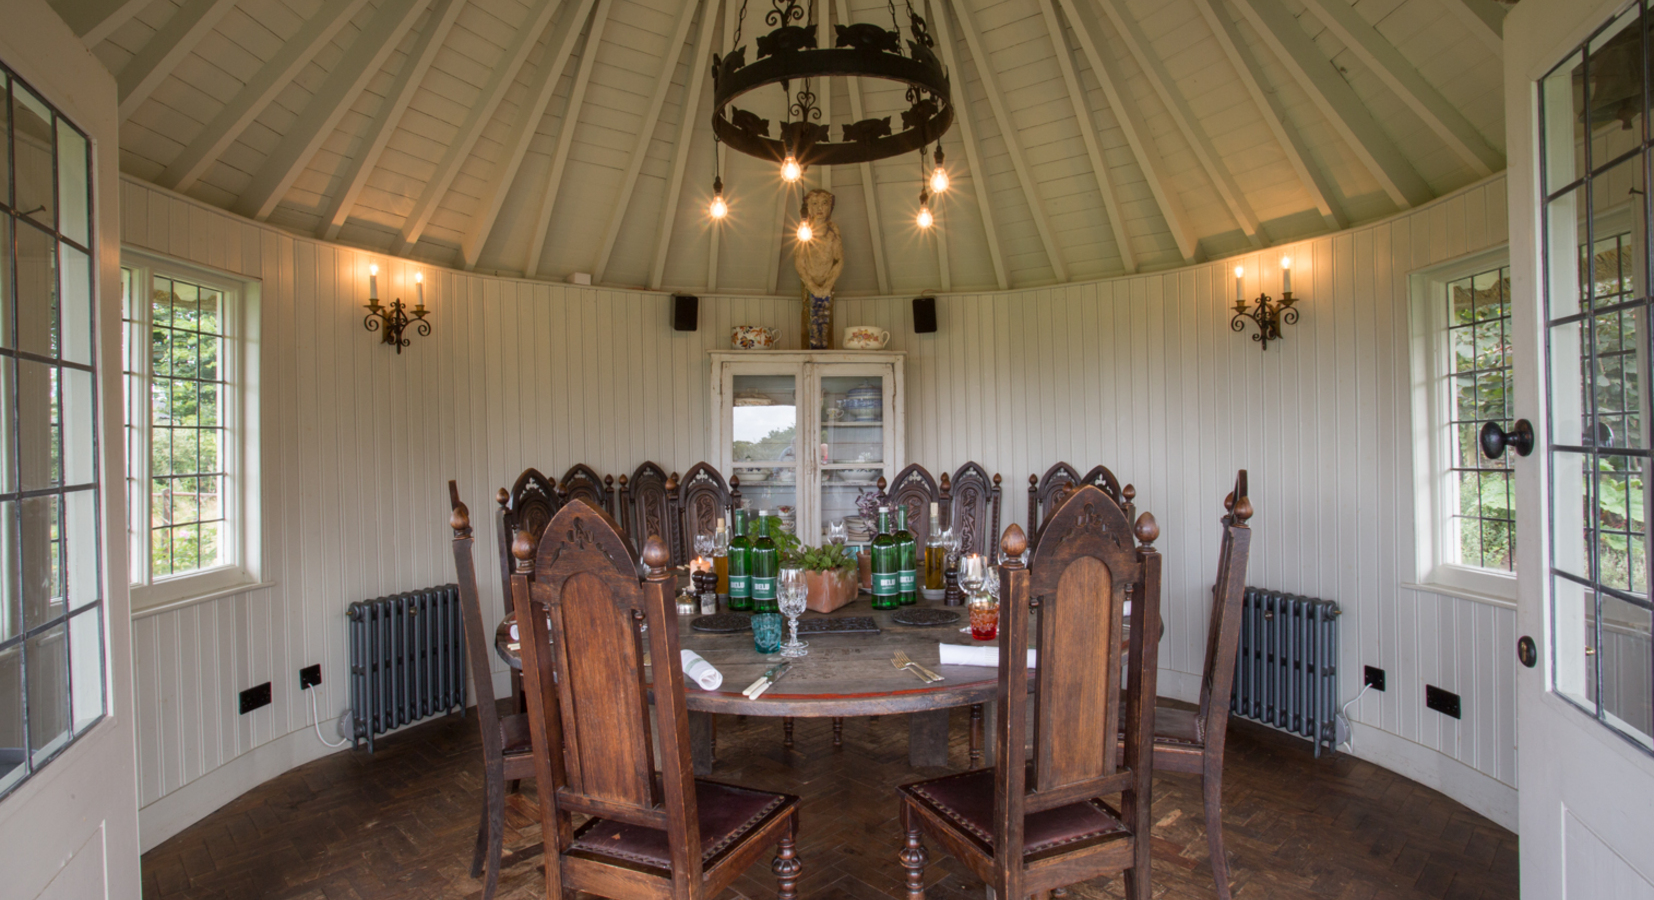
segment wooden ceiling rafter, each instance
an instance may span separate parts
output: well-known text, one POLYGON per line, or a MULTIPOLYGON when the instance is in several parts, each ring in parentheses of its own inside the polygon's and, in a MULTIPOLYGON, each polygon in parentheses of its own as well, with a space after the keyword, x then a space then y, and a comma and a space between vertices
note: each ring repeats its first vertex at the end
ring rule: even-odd
POLYGON ((429 4, 427 0, 385 0, 341 61, 281 139, 232 207, 235 212, 259 221, 266 220, 374 76, 378 73, 429 4))
MULTIPOLYGON (((947 0, 959 22, 959 27, 971 56, 977 63, 976 68, 1004 143, 1057 282, 1068 282, 1068 272, 1046 212, 1045 205, 1025 158, 1017 130, 1011 119, 997 75, 985 50, 976 25, 964 0, 947 0)), ((963 80, 963 72, 954 75, 955 80, 963 80)))
POLYGON ((420 34, 381 105, 360 141, 360 148, 347 166, 331 201, 317 229, 317 235, 326 240, 336 239, 403 115, 413 98, 467 0, 434 0, 425 28, 420 34))
POLYGON ((504 156, 496 165, 483 194, 483 202, 461 244, 461 255, 466 271, 473 270, 496 224, 505 200, 509 194, 583 29, 595 0, 579 0, 579 5, 558 24, 547 42, 548 50, 544 61, 527 93, 528 100, 519 111, 518 119, 504 145, 504 156))
POLYGON ((1175 87, 1172 77, 1160 58, 1150 51, 1149 41, 1138 22, 1121 11, 1119 0, 1098 0, 1105 13, 1190 146, 1202 168, 1251 245, 1256 248, 1271 243, 1250 205, 1184 96, 1175 87))
POLYGON ((1202 258, 1198 238, 1162 164, 1163 158, 1153 143, 1152 135, 1135 103, 1120 90, 1126 78, 1104 45, 1101 24, 1088 4, 1091 0, 1061 0, 1064 11, 1073 25, 1077 37, 1143 175, 1154 197, 1182 258, 1187 263, 1202 258))
MULTIPOLYGON (((658 290, 662 287, 673 227, 680 204, 688 157, 700 111, 705 79, 710 67, 698 62, 709 58, 709 43, 720 9, 718 0, 707 0, 690 69, 690 79, 684 90, 671 170, 659 219, 654 246, 654 258, 648 282, 649 290, 658 290)), ((715 231, 718 227, 715 222, 708 230, 715 231)))
MULTIPOLYGON (((1008 290, 1010 286, 996 223, 990 203, 985 171, 981 163, 981 153, 971 113, 970 99, 954 49, 955 44, 945 10, 937 9, 931 20, 937 31, 937 47, 950 73, 959 73, 952 78, 951 87, 956 114, 955 123, 959 130, 966 157, 967 168, 976 198, 997 286, 1001 290, 1008 290)), ((955 172, 950 175, 957 180, 959 173, 955 172)))
MULTIPOLYGON (((1503 153, 1486 140, 1464 114, 1438 91, 1397 48, 1345 0, 1305 0, 1307 6, 1348 49, 1359 59, 1464 162, 1481 178, 1506 168, 1503 153)), ((1458 0, 1448 0, 1449 6, 1458 0)))
POLYGON ((1288 71, 1348 147, 1367 168, 1398 207, 1406 209, 1427 203, 1435 194, 1377 122, 1354 91, 1293 16, 1276 0, 1234 0, 1274 57, 1288 71))
POLYGON ((419 239, 486 126, 493 117, 503 99, 560 5, 559 0, 539 0, 530 12, 528 20, 516 32, 516 40, 507 50, 500 63, 492 68, 490 76, 457 132, 457 139, 448 145, 433 174, 410 211, 393 249, 394 255, 407 257, 419 239))
POLYGON ((154 0, 81 0, 71 4, 61 4, 53 7, 89 49, 107 38, 139 12, 151 4, 154 0))
MULTIPOLYGON (((880 294, 890 294, 890 285, 883 234, 882 222, 873 167, 870 162, 862 162, 858 166, 869 230, 876 280, 880 294)), ((848 98, 850 104, 851 122, 862 121, 865 117, 865 102, 859 78, 846 78, 848 98)), ((853 21, 849 15, 847 0, 835 0, 839 20, 847 24, 853 21)))
POLYGON ((574 136, 604 32, 614 0, 599 0, 591 16, 591 21, 568 102, 558 130, 558 136, 545 190, 533 227, 524 274, 530 278, 538 277, 541 258, 574 136))
POLYGON ((175 12, 121 70, 117 76, 118 114, 121 121, 128 119, 178 65, 236 4, 237 0, 190 0, 175 12))
POLYGON ((1448 12, 1452 14, 1482 43, 1502 61, 1503 55, 1502 23, 1508 7, 1493 0, 1445 0, 1444 5, 1448 12))
POLYGON ((1258 62, 1245 45, 1233 19, 1218 6, 1221 0, 1194 0, 1228 59, 1289 161, 1326 225, 1332 230, 1341 230, 1348 226, 1348 218, 1337 201, 1333 186, 1322 169, 1316 162, 1290 118, 1273 87, 1265 87, 1266 78, 1258 62))

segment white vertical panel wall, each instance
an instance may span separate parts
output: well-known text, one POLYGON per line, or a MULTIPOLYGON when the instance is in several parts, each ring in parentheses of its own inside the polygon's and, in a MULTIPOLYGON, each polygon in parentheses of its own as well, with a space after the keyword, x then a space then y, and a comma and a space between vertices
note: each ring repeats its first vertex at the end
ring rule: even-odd
MULTIPOLYGON (((1221 502, 1237 467, 1250 469, 1256 533, 1249 583, 1338 600, 1343 615, 1343 696, 1355 695, 1363 663, 1387 669, 1390 689, 1354 706, 1358 753, 1451 794, 1506 824, 1514 824, 1513 612, 1502 608, 1402 588, 1415 579, 1407 273, 1506 242, 1505 181, 1498 177, 1387 221, 1245 258, 1248 295, 1279 292, 1278 255, 1293 254, 1302 321, 1266 352, 1227 327, 1235 260, 1089 284, 939 298, 939 332, 914 335, 908 298, 842 299, 837 323, 882 325, 908 357, 908 455, 937 472, 973 459, 1004 476, 1006 522, 1025 519, 1027 477, 1058 460, 1111 467, 1160 521, 1168 567, 1164 691, 1192 697, 1197 686, 1221 502), (1464 719, 1446 719, 1422 705, 1426 681, 1463 695, 1464 719)), ((327 751, 316 741, 297 669, 320 662, 324 721, 347 705, 344 609, 352 601, 452 580, 444 481, 455 477, 479 524, 478 565, 494 572, 493 492, 530 464, 556 476, 576 461, 617 476, 649 458, 677 472, 714 455, 706 351, 723 347, 731 324, 776 324, 787 347, 798 343, 796 301, 763 297, 702 297, 698 333, 671 331, 668 295, 513 280, 425 268, 434 331, 398 356, 361 328, 369 262, 379 262, 385 296, 409 295, 413 266, 260 226, 133 180, 123 183, 122 236, 126 245, 261 282, 267 588, 139 618, 134 624, 144 845, 150 847, 258 782, 327 751), (236 693, 268 679, 276 702, 244 717, 235 714, 236 693)), ((499 585, 484 577, 488 604, 499 604, 499 585)))

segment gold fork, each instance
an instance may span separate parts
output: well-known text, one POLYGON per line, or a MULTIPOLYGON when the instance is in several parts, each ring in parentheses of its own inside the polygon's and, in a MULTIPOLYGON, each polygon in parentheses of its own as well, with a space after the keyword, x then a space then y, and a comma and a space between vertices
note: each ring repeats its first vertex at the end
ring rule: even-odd
POLYGON ((923 679, 928 682, 937 682, 945 679, 944 678, 910 659, 904 650, 897 650, 892 661, 899 668, 910 668, 923 679))

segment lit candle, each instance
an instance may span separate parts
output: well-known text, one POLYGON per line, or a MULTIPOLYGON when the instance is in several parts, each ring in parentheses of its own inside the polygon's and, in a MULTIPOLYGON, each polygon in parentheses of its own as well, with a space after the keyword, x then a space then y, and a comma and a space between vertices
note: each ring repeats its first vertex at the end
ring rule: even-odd
POLYGON ((417 303, 419 308, 424 308, 423 281, 422 273, 416 271, 415 276, 417 295, 417 303))
POLYGON ((378 300, 377 283, 377 275, 378 269, 377 265, 370 265, 370 300, 378 300))
POLYGON ((1282 287, 1283 293, 1291 293, 1291 268, 1292 260, 1290 256, 1286 256, 1281 259, 1282 273, 1282 287))
POLYGON ((1236 266, 1234 270, 1235 278, 1235 294, 1237 303, 1244 301, 1244 281, 1243 283, 1244 269, 1242 266, 1236 266))

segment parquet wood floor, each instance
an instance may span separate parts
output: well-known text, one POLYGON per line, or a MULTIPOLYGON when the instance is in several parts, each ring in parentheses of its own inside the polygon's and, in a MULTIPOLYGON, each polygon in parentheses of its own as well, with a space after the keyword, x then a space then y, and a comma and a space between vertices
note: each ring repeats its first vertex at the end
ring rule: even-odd
MULTIPOLYGON (((467 876, 482 792, 480 746, 474 716, 426 723, 380 741, 376 755, 346 751, 309 763, 262 784, 143 856, 144 896, 150 900, 229 898, 241 900, 411 900, 479 897, 481 884, 467 876)), ((1438 898, 1508 900, 1517 894, 1517 837, 1443 795, 1348 755, 1315 761, 1305 743, 1250 723, 1234 722, 1227 748, 1225 829, 1237 897, 1249 900, 1438 898)), ((846 721, 843 749, 833 750, 829 719, 799 719, 795 749, 783 750, 779 720, 720 719, 718 779, 791 792, 804 797, 799 852, 804 868, 799 887, 804 900, 875 900, 903 896, 894 785, 947 770, 908 768, 905 721, 900 716, 846 721)), ((1154 886, 1157 899, 1211 898, 1213 894, 1198 782, 1169 774, 1156 780, 1154 886)), ((928 895, 935 900, 981 900, 982 885, 932 847, 928 895)), ((506 849, 537 848, 540 833, 529 782, 508 800, 506 849)), ((532 854, 505 867, 497 897, 507 900, 537 897, 542 878, 532 854)), ((741 877, 719 900, 774 898, 767 860, 741 877)), ((1070 900, 1122 897, 1117 878, 1074 886, 1070 900)), ((957 711, 949 762, 957 769, 966 765, 964 711, 957 711)))

